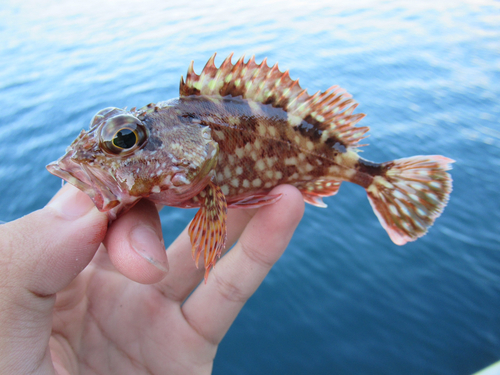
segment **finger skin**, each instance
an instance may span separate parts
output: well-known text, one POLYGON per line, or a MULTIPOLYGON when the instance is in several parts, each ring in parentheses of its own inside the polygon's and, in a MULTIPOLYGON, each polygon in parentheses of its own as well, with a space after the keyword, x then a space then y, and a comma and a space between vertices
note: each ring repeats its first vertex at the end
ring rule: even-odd
POLYGON ((105 238, 104 243, 108 251, 109 258, 118 271, 128 278, 137 282, 145 284, 151 284, 156 283, 163 279, 166 275, 169 267, 163 239, 160 220, 156 206, 153 203, 146 200, 142 200, 111 225, 105 238), (138 240, 134 242, 134 231, 139 231, 138 240))
POLYGON ((274 189, 270 194, 283 194, 282 198, 274 204, 260 208, 247 225, 240 239, 233 249, 218 262, 214 269, 210 274, 206 284, 201 284, 186 301, 182 308, 186 319, 196 331, 211 343, 216 344, 220 342, 244 304, 260 285, 272 266, 279 258, 287 246, 304 212, 304 203, 301 193, 294 187, 287 185, 283 185, 274 189))
POLYGON ((90 262, 106 232, 107 226, 107 217, 95 208, 88 196, 71 186, 65 186, 47 206, 20 219, 0 226, 0 328, 0 373, 30 373, 36 369, 52 370, 50 355, 46 350, 51 330, 55 293, 67 286, 90 262))

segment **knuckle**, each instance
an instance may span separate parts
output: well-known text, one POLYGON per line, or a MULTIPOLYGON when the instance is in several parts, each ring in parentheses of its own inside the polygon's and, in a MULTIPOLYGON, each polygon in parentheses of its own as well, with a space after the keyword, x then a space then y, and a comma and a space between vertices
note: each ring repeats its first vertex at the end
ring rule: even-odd
POLYGON ((237 280, 231 280, 221 277, 214 273, 215 277, 214 279, 216 285, 217 291, 223 298, 231 302, 242 303, 246 302, 250 296, 249 294, 245 292, 241 287, 237 285, 237 280))

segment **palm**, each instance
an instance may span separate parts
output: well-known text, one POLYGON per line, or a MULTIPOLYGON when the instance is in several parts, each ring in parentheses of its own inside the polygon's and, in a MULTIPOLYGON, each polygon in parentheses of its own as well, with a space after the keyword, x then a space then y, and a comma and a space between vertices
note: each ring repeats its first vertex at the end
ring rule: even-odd
POLYGON ((53 330, 51 343, 52 357, 56 362, 60 361, 65 368, 77 366, 98 373, 164 373, 174 372, 201 373, 210 373, 217 346, 203 337, 186 321, 181 308, 181 301, 167 297, 159 284, 147 285, 136 283, 128 279, 114 269, 103 247, 101 247, 91 265, 76 278, 69 287, 58 294, 54 313, 53 330), (71 363, 62 363, 68 357, 71 363))

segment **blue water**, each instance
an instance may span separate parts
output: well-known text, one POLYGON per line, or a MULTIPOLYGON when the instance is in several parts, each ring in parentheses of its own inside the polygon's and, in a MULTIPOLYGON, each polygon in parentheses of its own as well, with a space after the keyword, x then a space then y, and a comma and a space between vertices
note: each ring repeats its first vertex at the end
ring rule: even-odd
MULTIPOLYGON (((219 348, 214 367, 214 374, 470 374, 500 358, 500 3, 496 1, 392 1, 324 2, 280 1, 191 1, 189 7, 173 2, 145 0, 125 3, 90 0, 77 2, 4 0, 0 5, 0 152, 0 220, 9 221, 42 207, 60 186, 60 180, 45 171, 45 165, 58 157, 98 110, 109 106, 132 107, 177 97, 180 77, 193 59, 198 73, 212 52, 218 51, 217 64, 231 51, 278 63, 312 93, 337 83, 348 90, 360 104, 358 111, 368 114, 361 124, 371 126, 369 144, 362 156, 378 162, 419 154, 443 154, 456 160, 453 171, 454 187, 450 203, 427 236, 402 248, 392 244, 373 214, 362 188, 344 183, 336 197, 326 199, 327 210, 309 206, 289 248, 242 311, 219 348)), ((168 208, 161 212, 166 243, 173 240, 194 215, 194 211, 168 208)))

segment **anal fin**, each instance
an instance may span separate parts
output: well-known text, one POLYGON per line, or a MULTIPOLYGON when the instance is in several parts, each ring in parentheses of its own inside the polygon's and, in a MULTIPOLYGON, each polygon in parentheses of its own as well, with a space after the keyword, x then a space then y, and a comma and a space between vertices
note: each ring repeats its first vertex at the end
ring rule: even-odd
POLYGON ((299 188, 303 196, 305 202, 321 208, 325 208, 328 206, 323 202, 322 197, 323 197, 336 195, 340 187, 342 181, 327 179, 319 179, 314 181, 309 182, 304 186, 299 188))
POLYGON ((199 193, 198 198, 201 203, 201 207, 190 224, 188 230, 192 246, 192 254, 197 267, 200 256, 203 252, 204 264, 206 271, 204 277, 206 282, 210 269, 213 268, 218 258, 220 258, 223 248, 224 250, 227 234, 226 224, 227 210, 227 206, 226 199, 220 187, 210 181, 205 188, 199 193))

